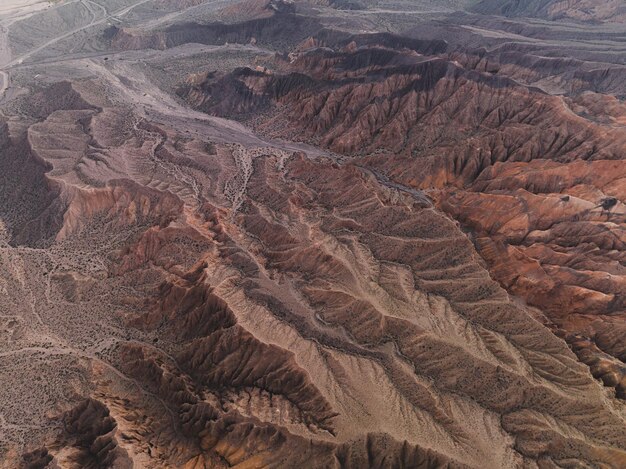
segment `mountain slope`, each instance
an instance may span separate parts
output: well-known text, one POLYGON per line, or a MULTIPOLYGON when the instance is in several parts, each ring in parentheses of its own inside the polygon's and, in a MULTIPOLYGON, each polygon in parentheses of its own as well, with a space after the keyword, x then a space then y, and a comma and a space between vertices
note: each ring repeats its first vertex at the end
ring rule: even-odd
POLYGON ((513 17, 518 16, 544 18, 555 20, 565 19, 569 20, 592 21, 606 21, 623 23, 626 19, 626 6, 622 0, 610 0, 606 1, 596 0, 532 0, 528 1, 512 0, 483 0, 472 7, 473 11, 484 14, 493 14, 513 17))

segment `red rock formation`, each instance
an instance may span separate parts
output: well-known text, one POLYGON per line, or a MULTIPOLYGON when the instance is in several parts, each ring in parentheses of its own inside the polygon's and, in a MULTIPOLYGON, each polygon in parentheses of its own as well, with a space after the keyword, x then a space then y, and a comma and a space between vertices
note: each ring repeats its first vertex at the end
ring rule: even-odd
MULTIPOLYGON (((180 91, 197 108, 218 114, 239 113, 266 134, 307 140, 357 158, 333 159, 278 149, 208 142, 206 135, 192 137, 186 127, 208 127, 220 121, 196 121, 177 114, 150 122, 97 92, 93 79, 53 86, 21 101, 23 114, 0 128, 0 164, 9 169, 0 209, 11 243, 1 244, 0 300, 8 313, 0 318, 1 379, 26 376, 0 388, 2 430, 10 433, 12 446, 0 447, 0 457, 19 467, 311 467, 626 467, 626 427, 619 397, 624 397, 624 184, 622 107, 617 98, 587 94, 556 97, 511 79, 526 66, 502 75, 485 60, 446 51, 445 42, 414 40, 387 34, 361 35, 324 31, 299 45, 290 58, 276 58, 274 74, 240 69, 230 74, 206 74, 180 91), (19 203, 24 212, 16 215, 9 205, 19 203)), ((245 40, 260 31, 268 41, 294 36, 276 16, 246 22, 248 28, 174 28, 157 37, 160 48, 191 40, 245 40)), ((125 30, 115 34, 121 48, 156 44, 125 30)), ((240 128, 220 126, 235 135, 240 128)))
MULTIPOLYGON (((623 157, 626 146, 626 131, 621 122, 626 114, 613 96, 584 93, 567 98, 552 96, 498 76, 498 69, 479 74, 439 58, 428 60, 405 50, 400 52, 377 46, 335 51, 317 49, 302 53, 286 67, 285 75, 271 75, 243 70, 195 84, 181 92, 195 105, 209 113, 226 113, 231 110, 264 113, 253 121, 258 129, 280 137, 297 132, 306 140, 324 145, 339 153, 368 156, 358 162, 384 175, 382 180, 408 192, 425 188, 438 205, 472 232, 477 250, 488 263, 493 276, 510 292, 546 313, 552 328, 573 344, 581 334, 591 341, 602 341, 607 330, 595 330, 605 319, 615 325, 611 333, 623 338, 625 285, 623 267, 623 240, 625 187, 623 157), (604 212, 600 206, 606 197, 618 200, 610 212, 604 212)), ((612 362, 609 372, 595 370, 594 374, 610 374, 604 382, 616 387, 618 395, 623 396, 625 383, 619 362, 612 362)), ((356 310, 368 310, 355 304, 356 310)))

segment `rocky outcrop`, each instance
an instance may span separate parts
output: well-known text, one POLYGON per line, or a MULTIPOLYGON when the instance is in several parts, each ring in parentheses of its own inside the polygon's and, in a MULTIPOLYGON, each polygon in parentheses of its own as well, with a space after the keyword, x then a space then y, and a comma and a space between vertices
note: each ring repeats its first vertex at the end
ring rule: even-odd
MULTIPOLYGON (((496 161, 546 158, 555 160, 582 159, 618 159, 626 139, 624 131, 595 125, 574 115, 562 99, 493 74, 470 71, 440 57, 427 60, 409 51, 401 52, 380 47, 361 47, 354 51, 331 51, 319 49, 303 53, 285 68, 288 72, 280 75, 240 70, 226 76, 207 75, 203 82, 194 81, 179 91, 196 107, 206 112, 231 116, 263 111, 267 117, 254 120, 258 129, 271 135, 285 137, 295 125, 301 138, 324 145, 339 153, 352 154, 391 152, 397 155, 420 155, 419 173, 423 175, 422 164, 429 164, 431 177, 442 171, 460 174, 464 180, 472 180, 486 167, 496 161), (549 124, 556 121, 564 123, 555 129, 549 124)), ((422 184, 433 184, 428 177, 422 184)))
POLYGON ((123 469, 134 467, 126 452, 118 446, 115 435, 117 426, 115 420, 110 416, 107 407, 100 402, 92 399, 88 399, 64 415, 63 420, 64 429, 71 445, 76 449, 75 453, 68 458, 71 467, 91 468, 112 467, 123 469))
POLYGON ((46 469, 53 460, 53 458, 46 448, 41 448, 30 452, 23 455, 23 461, 21 467, 25 469, 46 469))

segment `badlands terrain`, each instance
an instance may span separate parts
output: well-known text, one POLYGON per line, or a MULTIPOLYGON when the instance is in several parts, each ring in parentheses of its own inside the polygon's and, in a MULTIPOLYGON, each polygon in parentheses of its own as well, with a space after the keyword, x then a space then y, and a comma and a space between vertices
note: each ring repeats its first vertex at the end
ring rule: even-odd
POLYGON ((626 468, 626 5, 621 0, 295 0, 1 0, 0 15, 0 469, 19 468, 626 468))

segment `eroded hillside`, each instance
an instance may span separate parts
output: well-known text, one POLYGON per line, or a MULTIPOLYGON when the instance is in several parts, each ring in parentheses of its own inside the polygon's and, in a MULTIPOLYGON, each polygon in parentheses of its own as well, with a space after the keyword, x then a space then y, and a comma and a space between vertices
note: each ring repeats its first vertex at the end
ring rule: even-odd
MULTIPOLYGON (((17 468, 412 467, 622 467, 626 466, 624 264, 626 109, 619 91, 623 69, 617 62, 568 57, 565 45, 552 59, 518 43, 510 51, 460 46, 440 36, 449 11, 438 11, 422 36, 382 32, 407 5, 390 5, 390 14, 368 1, 353 10, 322 2, 178 2, 118 0, 105 15, 90 1, 86 25, 54 39, 55 58, 40 59, 26 43, 9 53, 0 140, 0 383, 0 467, 17 468), (78 35, 85 39, 63 52, 63 42, 78 35)), ((23 19, 9 18, 2 24, 10 30, 23 19)), ((54 40, 33 37, 39 45, 54 40)))

